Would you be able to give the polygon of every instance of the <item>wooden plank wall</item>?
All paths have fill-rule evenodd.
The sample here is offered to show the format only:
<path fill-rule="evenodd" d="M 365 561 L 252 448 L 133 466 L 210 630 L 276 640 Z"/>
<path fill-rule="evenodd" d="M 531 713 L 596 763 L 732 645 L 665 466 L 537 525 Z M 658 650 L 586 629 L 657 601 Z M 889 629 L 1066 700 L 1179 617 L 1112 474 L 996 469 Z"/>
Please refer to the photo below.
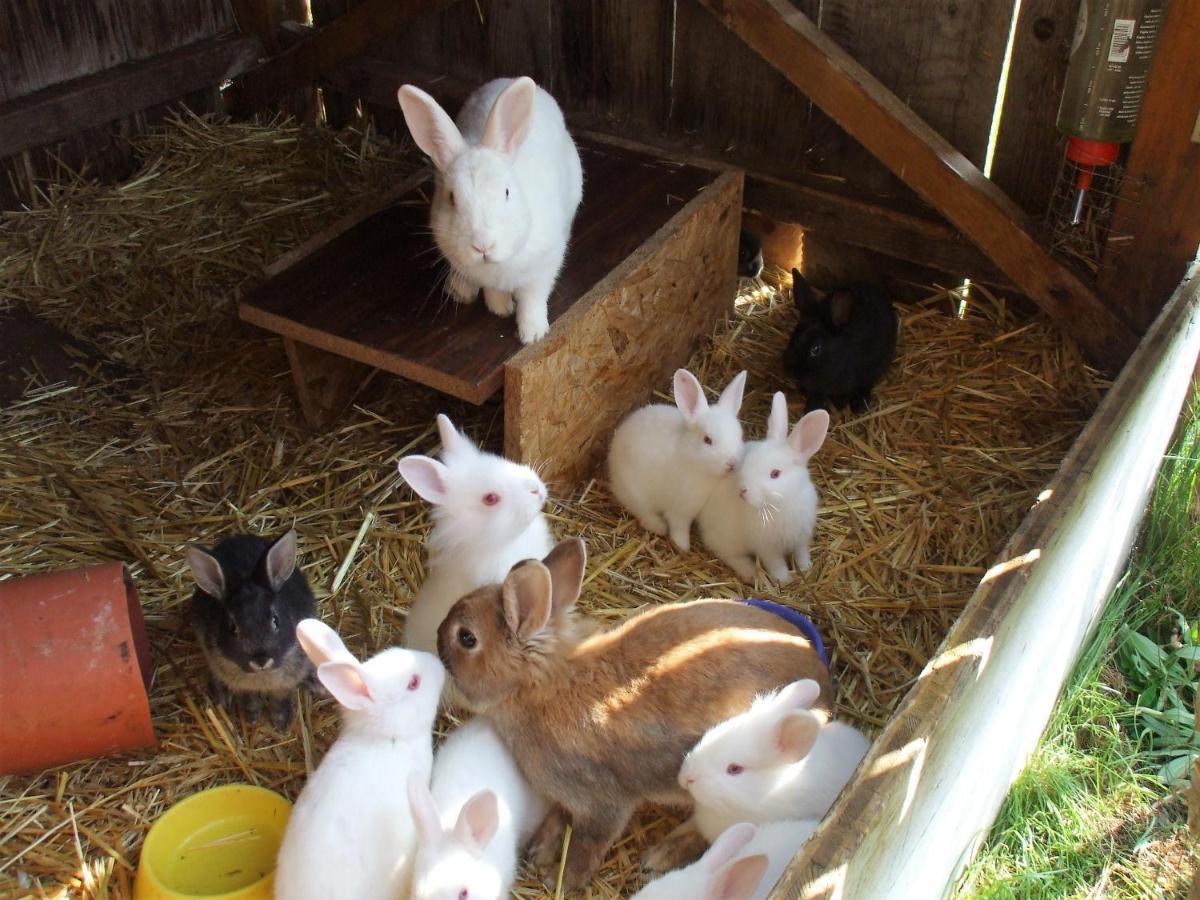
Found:
<path fill-rule="evenodd" d="M 0 102 L 19 98 L 68 80 L 100 72 L 120 64 L 140 60 L 233 30 L 236 26 L 229 0 L 98 0 L 65 3 L 58 0 L 5 0 L 5 12 L 0 17 Z M 102 177 L 119 177 L 127 172 L 132 161 L 126 138 L 163 115 L 166 109 L 156 108 L 138 113 L 103 127 L 88 129 L 48 150 L 71 168 L 85 168 Z M 55 162 L 44 151 L 28 151 L 0 164 L 0 208 L 28 200 L 28 177 L 54 171 Z M 216 85 L 184 99 L 196 110 L 216 108 Z"/>

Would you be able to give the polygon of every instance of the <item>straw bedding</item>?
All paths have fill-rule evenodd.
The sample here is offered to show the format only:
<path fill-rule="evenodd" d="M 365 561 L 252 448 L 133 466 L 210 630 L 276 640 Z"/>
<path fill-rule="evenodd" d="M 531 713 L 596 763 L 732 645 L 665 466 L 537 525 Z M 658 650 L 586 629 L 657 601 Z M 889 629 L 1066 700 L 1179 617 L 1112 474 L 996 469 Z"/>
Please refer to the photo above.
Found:
<path fill-rule="evenodd" d="M 181 548 L 240 529 L 278 533 L 294 525 L 301 535 L 301 562 L 328 619 L 362 655 L 397 640 L 409 598 L 421 582 L 426 509 L 399 480 L 394 463 L 403 453 L 436 449 L 432 418 L 441 409 L 487 446 L 498 447 L 502 417 L 498 406 L 468 407 L 392 377 L 377 377 L 329 432 L 313 435 L 301 423 L 280 343 L 236 322 L 235 299 L 268 262 L 355 203 L 408 173 L 418 160 L 365 134 L 301 130 L 284 121 L 260 125 L 214 123 L 185 115 L 139 141 L 145 167 L 127 184 L 104 188 L 64 172 L 30 211 L 6 215 L 0 228 L 0 307 L 17 301 L 97 349 L 74 383 L 32 384 L 22 399 L 0 413 L 0 578 L 120 558 L 134 568 L 157 666 L 150 702 L 161 747 L 155 752 L 70 765 L 32 777 L 0 777 L 0 895 L 127 896 L 144 832 L 167 805 L 203 787 L 245 779 L 294 796 L 336 732 L 336 712 L 329 701 L 308 705 L 289 735 L 232 719 L 207 701 L 203 662 L 181 619 L 191 587 Z M 867 415 L 839 414 L 813 469 L 824 504 L 808 575 L 781 589 L 762 583 L 756 593 L 794 605 L 815 620 L 827 640 L 840 686 L 839 713 L 874 734 L 903 697 L 995 555 L 1055 468 L 1107 386 L 1044 319 L 1016 314 L 1001 300 L 975 290 L 962 316 L 957 293 L 932 288 L 927 300 L 903 309 L 899 358 Z M 621 514 L 600 478 L 574 488 L 554 484 L 549 512 L 556 535 L 581 534 L 591 554 L 583 607 L 612 621 L 648 604 L 706 596 L 740 596 L 749 591 L 701 548 L 683 556 Z M 751 371 L 742 415 L 750 437 L 762 435 L 771 392 L 788 388 L 777 361 L 795 318 L 787 291 L 754 285 L 742 293 L 728 321 L 690 364 L 706 385 L 721 386 L 741 367 Z M 592 897 L 625 897 L 637 887 L 640 850 L 671 823 L 653 810 L 640 817 L 595 881 Z M 543 896 L 537 881 L 526 880 L 517 894 Z"/>

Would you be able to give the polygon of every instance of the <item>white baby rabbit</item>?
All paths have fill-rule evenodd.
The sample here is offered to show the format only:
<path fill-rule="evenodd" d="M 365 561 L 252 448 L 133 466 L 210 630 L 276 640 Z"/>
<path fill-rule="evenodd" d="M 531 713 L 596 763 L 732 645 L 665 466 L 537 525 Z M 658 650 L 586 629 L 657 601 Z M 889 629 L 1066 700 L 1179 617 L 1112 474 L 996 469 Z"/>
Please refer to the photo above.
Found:
<path fill-rule="evenodd" d="M 361 664 L 352 656 L 332 629 L 315 619 L 305 619 L 296 626 L 297 637 L 306 654 L 317 666 L 317 677 L 343 707 L 343 729 L 295 802 L 279 852 L 275 883 L 276 900 L 336 900 L 340 898 L 393 900 L 408 891 L 416 836 L 404 785 L 410 772 L 427 779 L 432 763 L 432 726 L 446 673 L 436 656 L 399 648 L 387 649 Z"/>
<path fill-rule="evenodd" d="M 508 896 L 515 876 L 518 854 L 547 813 L 549 805 L 532 791 L 508 751 L 486 720 L 475 717 L 449 734 L 434 758 L 431 789 L 422 782 L 410 786 L 410 797 L 418 831 L 418 847 L 414 866 L 412 900 L 497 900 Z"/>
<path fill-rule="evenodd" d="M 683 551 L 690 549 L 690 527 L 718 484 L 735 470 L 743 452 L 742 429 L 737 417 L 745 388 L 746 371 L 739 372 L 723 391 L 717 404 L 710 407 L 703 388 L 691 372 L 680 368 L 673 376 L 675 407 L 664 404 L 651 404 L 629 414 L 614 432 L 608 459 L 611 488 L 617 500 L 650 532 L 668 536 Z"/>
<path fill-rule="evenodd" d="M 669 873 L 647 885 L 634 896 L 633 900 L 671 900 L 713 897 L 765 900 L 796 853 L 814 832 L 819 824 L 818 820 L 787 820 L 758 826 L 743 822 L 732 825 L 719 835 L 701 859 L 691 865 Z M 767 860 L 753 864 L 753 870 L 760 873 L 753 884 L 748 874 L 738 885 L 741 892 L 731 892 L 732 879 L 718 880 L 737 863 L 745 864 L 746 859 Z M 719 885 L 726 893 L 715 890 Z"/>
<path fill-rule="evenodd" d="M 758 892 L 769 863 L 767 855 L 751 853 L 747 848 L 756 835 L 755 826 L 741 822 L 719 836 L 700 859 L 688 866 L 670 872 L 647 884 L 633 896 L 632 900 L 747 900 L 766 895 Z"/>
<path fill-rule="evenodd" d="M 442 444 L 442 462 L 425 456 L 407 456 L 398 461 L 399 472 L 417 494 L 433 504 L 433 528 L 427 539 L 427 571 L 425 581 L 410 605 L 404 637 L 405 646 L 435 653 L 437 629 L 457 599 L 484 585 L 502 582 L 509 569 L 519 560 L 545 557 L 554 544 L 542 510 L 547 498 L 547 488 L 531 468 L 482 451 L 456 429 L 444 414 L 436 417 Z"/>
<path fill-rule="evenodd" d="M 459 302 L 473 302 L 482 287 L 488 309 L 499 316 L 511 316 L 515 307 L 519 339 L 526 344 L 543 337 L 549 330 L 547 302 L 564 260 L 573 219 L 582 197 L 582 171 L 579 155 L 555 99 L 527 77 L 495 79 L 481 86 L 466 101 L 455 123 L 429 95 L 410 84 L 399 88 L 398 99 L 414 141 L 431 159 L 438 173 L 430 221 L 437 245 L 451 266 L 448 291 Z"/>
<path fill-rule="evenodd" d="M 702 541 L 746 582 L 755 582 L 755 556 L 760 560 L 770 577 L 781 584 L 791 579 L 788 556 L 793 554 L 800 572 L 812 567 L 809 548 L 816 521 L 819 499 L 808 472 L 807 462 L 821 447 L 828 431 L 829 415 L 823 408 L 806 414 L 788 434 L 787 400 L 782 391 L 774 394 L 765 440 L 748 442 L 735 477 L 720 481 L 698 516 Z"/>
<path fill-rule="evenodd" d="M 819 694 L 817 682 L 805 678 L 756 699 L 750 709 L 711 728 L 684 759 L 678 783 L 691 794 L 694 801 L 693 825 L 710 841 L 734 823 L 747 821 L 758 824 L 776 821 L 823 818 L 869 748 L 869 742 L 859 730 L 840 722 L 823 723 L 809 708 Z"/>

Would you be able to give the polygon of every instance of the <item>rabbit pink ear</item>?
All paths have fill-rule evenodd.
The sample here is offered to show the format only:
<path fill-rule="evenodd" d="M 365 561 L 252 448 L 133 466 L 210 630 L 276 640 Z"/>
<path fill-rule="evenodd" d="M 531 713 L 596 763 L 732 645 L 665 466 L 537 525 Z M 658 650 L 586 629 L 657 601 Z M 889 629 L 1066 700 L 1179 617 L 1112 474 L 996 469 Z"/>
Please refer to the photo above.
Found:
<path fill-rule="evenodd" d="M 535 561 L 524 561 L 513 568 L 506 577 L 502 587 L 502 596 L 506 621 L 510 629 L 520 641 L 525 641 L 542 630 L 548 623 L 552 609 L 552 581 L 550 571 L 542 563 Z"/>
<path fill-rule="evenodd" d="M 737 855 L 756 835 L 757 829 L 752 823 L 742 822 L 728 827 L 716 838 L 703 856 L 703 864 L 708 871 L 714 872 L 733 860 Z"/>
<path fill-rule="evenodd" d="M 767 423 L 766 438 L 773 440 L 781 440 L 787 438 L 788 428 L 788 411 L 786 397 L 783 392 L 776 392 L 772 398 L 772 403 Z"/>
<path fill-rule="evenodd" d="M 718 403 L 719 406 L 733 414 L 738 412 L 742 403 L 747 376 L 747 372 L 743 370 L 736 375 L 721 393 Z"/>
<path fill-rule="evenodd" d="M 374 698 L 362 667 L 356 660 L 324 662 L 317 667 L 317 677 L 330 693 L 340 704 L 348 709 L 357 710 L 367 709 L 374 705 Z"/>
<path fill-rule="evenodd" d="M 578 538 L 569 538 L 558 543 L 543 560 L 543 564 L 550 573 L 552 585 L 552 612 L 557 615 L 572 607 L 580 596 L 586 565 L 586 550 L 583 541 Z"/>
<path fill-rule="evenodd" d="M 784 716 L 777 726 L 775 736 L 775 745 L 785 764 L 797 763 L 808 755 L 819 736 L 821 728 L 821 721 L 810 712 L 804 710 L 792 712 Z"/>
<path fill-rule="evenodd" d="M 696 377 L 686 369 L 678 369 L 675 373 L 673 379 L 674 396 L 677 407 L 689 419 L 708 409 L 708 402 L 703 389 Z"/>
<path fill-rule="evenodd" d="M 474 443 L 457 429 L 445 414 L 437 414 L 437 425 L 443 451 L 443 457 L 465 453 L 477 453 L 477 448 Z"/>
<path fill-rule="evenodd" d="M 436 805 L 425 779 L 417 772 L 412 772 L 407 780 L 407 790 L 410 808 L 421 844 L 430 845 L 443 838 L 444 832 Z"/>
<path fill-rule="evenodd" d="M 400 86 L 398 100 L 408 127 L 417 146 L 430 157 L 436 168 L 444 172 L 454 159 L 466 149 L 466 144 L 459 130 L 450 117 L 430 95 L 412 85 Z"/>
<path fill-rule="evenodd" d="M 442 504 L 447 500 L 448 490 L 446 479 L 447 467 L 442 463 L 427 456 L 415 455 L 402 458 L 398 463 L 398 471 L 413 490 L 424 499 L 433 504 Z"/>
<path fill-rule="evenodd" d="M 820 685 L 814 679 L 802 679 L 791 683 L 782 688 L 777 695 L 777 702 L 786 709 L 810 709 L 813 703 L 818 699 L 820 692 Z"/>
<path fill-rule="evenodd" d="M 480 855 L 495 835 L 499 822 L 499 810 L 496 794 L 490 790 L 482 790 L 472 796 L 462 807 L 455 825 L 455 834 L 466 846 L 474 851 L 476 855 Z"/>
<path fill-rule="evenodd" d="M 829 413 L 822 408 L 808 413 L 802 417 L 788 437 L 788 442 L 801 457 L 803 461 L 807 461 L 820 449 L 826 437 L 830 422 Z"/>
<path fill-rule="evenodd" d="M 704 895 L 704 900 L 750 900 L 762 879 L 768 865 L 768 857 L 762 853 L 740 859 L 723 867 L 710 880 Z"/>
<path fill-rule="evenodd" d="M 312 618 L 303 620 L 296 625 L 296 637 L 302 649 L 315 666 L 319 666 L 325 663 L 337 661 L 356 661 L 354 657 L 346 648 L 339 635 L 330 627 L 318 619 Z"/>
<path fill-rule="evenodd" d="M 499 94 L 487 118 L 481 144 L 498 152 L 511 155 L 525 142 L 532 125 L 536 86 L 531 78 L 524 76 L 516 79 Z"/>
<path fill-rule="evenodd" d="M 225 582 L 223 572 L 218 561 L 208 553 L 194 545 L 188 545 L 185 549 L 185 557 L 198 587 L 206 594 L 219 601 L 225 598 Z"/>
<path fill-rule="evenodd" d="M 292 529 L 274 542 L 268 550 L 265 559 L 265 569 L 268 581 L 272 589 L 277 592 L 291 576 L 295 568 L 297 551 L 297 532 Z"/>

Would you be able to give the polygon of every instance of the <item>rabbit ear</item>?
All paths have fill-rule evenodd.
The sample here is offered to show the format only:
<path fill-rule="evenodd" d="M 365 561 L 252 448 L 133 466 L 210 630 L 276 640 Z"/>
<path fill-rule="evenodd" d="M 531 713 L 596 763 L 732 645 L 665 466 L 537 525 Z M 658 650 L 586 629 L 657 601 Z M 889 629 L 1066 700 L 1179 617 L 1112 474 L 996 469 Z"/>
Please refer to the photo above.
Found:
<path fill-rule="evenodd" d="M 482 790 L 472 796 L 462 807 L 455 825 L 454 831 L 459 840 L 478 855 L 482 853 L 496 833 L 499 822 L 499 810 L 496 794 L 490 790 Z"/>
<path fill-rule="evenodd" d="M 226 589 L 224 576 L 219 562 L 207 552 L 194 545 L 188 545 L 185 549 L 185 557 L 198 587 L 206 594 L 219 601 L 224 599 Z"/>
<path fill-rule="evenodd" d="M 290 578 L 295 568 L 297 551 L 297 532 L 293 529 L 275 541 L 267 551 L 264 562 L 266 576 L 272 590 L 278 592 L 286 581 Z"/>
<path fill-rule="evenodd" d="M 673 384 L 675 401 L 677 406 L 684 415 L 690 419 L 707 410 L 709 405 L 701 385 L 694 375 L 685 369 L 679 369 L 674 373 Z"/>
<path fill-rule="evenodd" d="M 346 648 L 339 635 L 330 627 L 318 619 L 308 618 L 298 623 L 296 627 L 296 637 L 306 655 L 317 667 L 329 662 L 340 661 L 356 662 L 355 657 Z"/>
<path fill-rule="evenodd" d="M 821 721 L 809 711 L 793 711 L 784 716 L 776 728 L 775 745 L 784 762 L 788 764 L 798 762 L 807 756 L 818 738 L 821 728 Z"/>
<path fill-rule="evenodd" d="M 374 705 L 375 700 L 362 665 L 355 660 L 343 660 L 321 663 L 317 668 L 317 677 L 334 698 L 344 707 L 354 710 L 364 710 Z"/>
<path fill-rule="evenodd" d="M 573 606 L 578 599 L 581 592 L 586 563 L 586 550 L 583 541 L 578 538 L 569 538 L 558 543 L 543 560 L 543 564 L 550 573 L 552 585 L 552 610 L 554 614 L 562 613 Z"/>
<path fill-rule="evenodd" d="M 798 270 L 793 267 L 792 271 L 793 283 L 793 301 L 800 312 L 806 315 L 810 315 L 815 312 L 816 298 L 811 286 Z"/>
<path fill-rule="evenodd" d="M 804 415 L 792 431 L 788 438 L 788 442 L 801 457 L 804 462 L 810 459 L 821 447 L 826 437 L 830 422 L 829 413 L 823 409 L 818 409 Z"/>
<path fill-rule="evenodd" d="M 457 430 L 449 418 L 444 414 L 437 414 L 437 425 L 443 450 L 443 458 L 449 455 L 454 455 L 462 453 L 477 453 L 477 447 L 470 439 Z"/>
<path fill-rule="evenodd" d="M 762 854 L 745 857 L 727 865 L 718 871 L 708 883 L 703 900 L 750 900 L 762 879 L 768 864 L 768 857 Z"/>
<path fill-rule="evenodd" d="M 801 679 L 782 688 L 777 695 L 776 702 L 785 708 L 792 709 L 809 709 L 819 696 L 820 692 L 820 685 L 814 679 Z"/>
<path fill-rule="evenodd" d="M 485 126 L 481 144 L 498 152 L 511 155 L 522 145 L 529 133 L 532 124 L 536 86 L 531 78 L 524 76 L 516 79 L 501 92 L 489 113 Z"/>
<path fill-rule="evenodd" d="M 405 84 L 399 88 L 398 100 L 408 127 L 417 146 L 430 157 L 436 168 L 444 172 L 453 160 L 466 149 L 466 144 L 459 130 L 450 117 L 430 95 L 414 86 Z"/>
<path fill-rule="evenodd" d="M 788 412 L 786 396 L 783 392 L 776 392 L 772 398 L 771 410 L 767 421 L 766 438 L 772 440 L 781 440 L 787 438 L 788 428 Z"/>
<path fill-rule="evenodd" d="M 833 326 L 840 329 L 848 325 L 853 309 L 853 294 L 848 290 L 838 290 L 829 298 L 830 320 Z"/>
<path fill-rule="evenodd" d="M 716 838 L 703 856 L 703 864 L 708 871 L 714 872 L 733 860 L 737 855 L 756 835 L 757 829 L 752 823 L 742 822 L 728 827 Z"/>
<path fill-rule="evenodd" d="M 412 772 L 407 780 L 407 790 L 410 807 L 421 844 L 430 845 L 443 838 L 444 832 L 436 805 L 425 779 L 417 772 Z"/>
<path fill-rule="evenodd" d="M 424 499 L 433 504 L 440 504 L 446 501 L 448 493 L 446 478 L 448 470 L 444 463 L 425 456 L 415 455 L 402 458 L 398 463 L 399 473 L 414 491 Z"/>
<path fill-rule="evenodd" d="M 735 376 L 720 395 L 718 405 L 731 413 L 736 414 L 739 410 L 742 402 L 747 374 L 744 369 Z"/>
<path fill-rule="evenodd" d="M 505 617 L 509 628 L 520 641 L 525 641 L 542 630 L 549 620 L 552 608 L 552 582 L 550 571 L 541 562 L 527 561 L 511 569 L 502 586 L 502 595 Z"/>

